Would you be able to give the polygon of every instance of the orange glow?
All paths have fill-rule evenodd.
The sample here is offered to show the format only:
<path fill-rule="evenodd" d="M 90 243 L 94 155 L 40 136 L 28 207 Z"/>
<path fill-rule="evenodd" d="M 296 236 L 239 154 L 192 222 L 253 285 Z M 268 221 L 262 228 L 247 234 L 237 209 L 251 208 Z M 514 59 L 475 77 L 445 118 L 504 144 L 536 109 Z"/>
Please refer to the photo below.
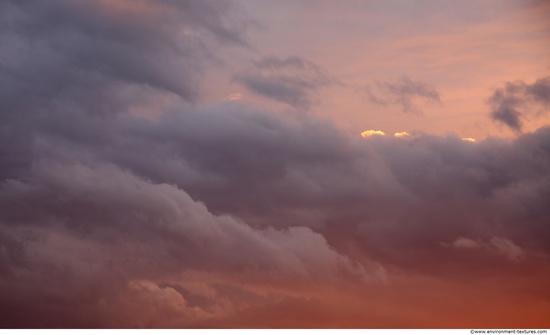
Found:
<path fill-rule="evenodd" d="M 384 136 L 385 134 L 383 131 L 379 130 L 368 130 L 361 132 L 361 136 L 364 138 L 370 137 L 373 136 Z"/>
<path fill-rule="evenodd" d="M 242 94 L 240 93 L 233 93 L 229 95 L 224 99 L 227 100 L 232 101 L 241 100 L 242 98 Z"/>
<path fill-rule="evenodd" d="M 407 132 L 398 132 L 394 134 L 394 137 L 407 137 L 411 135 Z"/>

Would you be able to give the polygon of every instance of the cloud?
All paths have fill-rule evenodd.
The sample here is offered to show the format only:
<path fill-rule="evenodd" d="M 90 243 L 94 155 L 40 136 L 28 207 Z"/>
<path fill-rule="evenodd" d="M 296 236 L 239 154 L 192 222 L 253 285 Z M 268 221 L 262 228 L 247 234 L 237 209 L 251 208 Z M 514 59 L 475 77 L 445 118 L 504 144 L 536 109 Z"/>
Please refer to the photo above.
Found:
<path fill-rule="evenodd" d="M 0 113 L 0 121 L 3 125 L 0 135 L 0 150 L 6 163 L 0 168 L 0 177 L 12 176 L 29 164 L 33 132 L 56 115 L 63 122 L 74 122 L 81 113 L 93 114 L 98 118 L 112 116 L 153 104 L 160 99 L 182 100 L 195 103 L 199 97 L 199 83 L 203 67 L 216 60 L 218 50 L 226 45 L 246 47 L 245 34 L 248 22 L 232 2 L 198 1 L 175 2 L 171 1 L 127 0 L 86 2 L 82 1 L 53 1 L 48 3 L 32 1 L 5 1 L 0 4 Z"/>
<path fill-rule="evenodd" d="M 383 131 L 379 130 L 366 130 L 362 132 L 361 131 L 361 136 L 365 138 L 368 137 L 374 136 L 376 135 L 383 136 L 386 134 Z"/>
<path fill-rule="evenodd" d="M 190 325 L 191 320 L 219 319 L 228 313 L 240 313 L 239 300 L 248 308 L 285 299 L 294 290 L 281 283 L 332 282 L 336 286 L 349 284 L 348 278 L 381 280 L 377 267 L 434 273 L 451 259 L 467 268 L 490 264 L 490 270 L 506 272 L 509 261 L 472 259 L 440 246 L 439 241 L 454 241 L 458 235 L 487 242 L 496 236 L 505 236 L 523 249 L 525 259 L 539 265 L 536 255 L 550 252 L 546 237 L 550 183 L 548 165 L 550 129 L 543 128 L 512 140 L 490 139 L 472 144 L 456 136 L 441 137 L 423 134 L 407 137 L 380 136 L 363 138 L 346 134 L 329 122 L 311 116 L 295 122 L 233 102 L 207 107 L 173 106 L 153 120 L 127 114 L 101 118 L 85 113 L 51 113 L 47 122 L 35 118 L 30 165 L 2 183 L 0 224 L 6 247 L 0 262 L 3 280 L 4 309 L 16 314 L 35 305 L 26 315 L 37 325 L 118 326 Z M 246 292 L 256 284 L 271 285 L 268 291 L 285 291 L 279 296 L 239 294 L 229 300 L 214 286 L 221 281 Z M 512 246 L 495 239 L 494 254 L 517 255 Z M 197 271 L 211 294 L 207 295 L 188 283 Z M 162 306 L 158 316 L 145 307 L 147 298 Z M 55 314 L 48 301 L 57 301 L 59 308 Z M 179 292 L 193 292 L 179 298 L 168 286 Z M 138 325 L 132 315 L 144 315 Z M 71 315 L 72 324 L 59 315 Z M 314 292 L 300 290 L 305 297 Z M 189 301 L 200 301 L 199 309 Z"/>
<path fill-rule="evenodd" d="M 395 138 L 396 137 L 407 137 L 411 135 L 407 132 L 403 131 L 404 132 L 400 132 L 394 133 Z"/>
<path fill-rule="evenodd" d="M 410 325 L 415 318 L 441 312 L 440 292 L 455 292 L 457 285 L 447 278 L 465 273 L 474 277 L 469 283 L 498 275 L 523 289 L 517 273 L 529 273 L 529 292 L 545 292 L 548 282 L 550 169 L 550 128 L 545 128 L 510 139 L 491 138 L 471 144 L 454 135 L 375 136 L 363 138 L 338 129 L 332 122 L 308 114 L 292 120 L 233 101 L 207 105 L 197 103 L 200 72 L 224 45 L 243 46 L 245 23 L 232 16 L 234 6 L 219 2 L 127 1 L 68 2 L 16 1 L 0 3 L 0 120 L 0 306 L 3 327 L 180 327 L 253 324 L 252 318 L 280 326 L 289 318 L 304 327 L 299 310 L 307 310 L 307 326 L 315 326 L 315 317 L 328 321 L 331 315 L 365 326 L 378 319 L 381 325 Z M 334 83 L 316 65 L 296 56 L 285 59 L 266 56 L 234 80 L 275 100 L 307 109 L 317 89 Z M 389 91 L 389 102 L 416 98 L 436 99 L 428 88 L 407 80 L 378 88 Z M 456 310 L 470 311 L 462 305 L 452 306 L 441 315 L 456 321 Z M 246 85 L 248 76 L 276 89 L 268 90 Z M 510 291 L 504 284 L 483 296 L 488 299 Z M 145 118 L 136 112 L 154 106 L 155 118 Z M 528 91 L 540 101 L 544 85 L 536 85 Z M 407 312 L 395 317 L 395 306 L 405 306 Z"/>
<path fill-rule="evenodd" d="M 510 240 L 505 238 L 497 237 L 493 237 L 490 242 L 493 247 L 495 247 L 497 252 L 503 255 L 512 261 L 516 261 L 524 256 L 524 251 L 518 246 Z"/>
<path fill-rule="evenodd" d="M 495 121 L 501 122 L 516 132 L 521 132 L 522 128 L 522 119 L 527 115 L 534 114 L 530 111 L 536 111 L 537 106 L 542 109 L 538 110 L 540 115 L 550 110 L 550 77 L 544 77 L 536 80 L 533 84 L 528 84 L 523 81 L 507 82 L 504 87 L 496 89 L 488 101 L 491 107 L 490 117 Z"/>
<path fill-rule="evenodd" d="M 24 304 L 33 304 L 38 313 L 52 308 L 52 303 L 42 300 L 41 296 L 55 296 L 57 308 L 71 316 L 72 299 L 82 299 L 84 304 L 96 304 L 104 300 L 109 300 L 110 292 L 117 284 L 109 285 L 110 281 L 118 282 L 122 290 L 136 291 L 133 300 L 143 299 L 142 304 L 171 311 L 177 317 L 214 312 L 189 307 L 184 298 L 170 287 L 160 289 L 159 282 L 194 271 L 204 271 L 228 276 L 246 273 L 251 277 L 275 282 L 288 279 L 316 281 L 335 280 L 341 275 L 355 276 L 360 280 L 369 279 L 370 275 L 362 265 L 354 262 L 330 248 L 323 236 L 306 227 L 293 227 L 285 229 L 255 229 L 232 217 L 211 215 L 203 204 L 195 202 L 183 191 L 172 185 L 150 183 L 112 166 L 64 165 L 43 161 L 35 164 L 27 182 L 6 180 L 0 189 L 1 227 L 6 234 L 20 243 L 20 248 L 4 248 L 4 279 L 0 289 L 7 302 L 13 294 L 7 292 L 22 289 L 31 290 L 32 297 L 16 296 L 12 298 L 25 300 Z M 135 311 L 152 319 L 163 315 L 161 311 Z M 144 326 L 170 326 L 157 320 Z M 90 279 L 95 286 L 93 296 L 89 296 Z M 32 314 L 31 318 L 40 318 L 39 314 Z M 92 326 L 107 326 L 100 323 Z"/>
<path fill-rule="evenodd" d="M 278 58 L 274 56 L 269 56 L 253 62 L 252 67 L 244 71 L 233 76 L 233 80 L 241 84 L 254 93 L 267 98 L 287 104 L 295 108 L 307 110 L 311 107 L 312 101 L 311 95 L 316 93 L 321 88 L 338 84 L 338 81 L 323 71 L 319 66 L 312 62 L 299 57 L 294 56 L 283 59 Z"/>
<path fill-rule="evenodd" d="M 460 248 L 473 249 L 478 248 L 480 247 L 480 243 L 467 238 L 459 237 L 458 239 L 453 242 L 452 246 L 456 248 Z"/>
<path fill-rule="evenodd" d="M 376 82 L 374 88 L 369 85 L 364 87 L 359 90 L 361 95 L 365 96 L 370 102 L 380 105 L 399 105 L 404 113 L 409 113 L 420 114 L 423 112 L 418 108 L 416 100 L 421 99 L 426 102 L 437 103 L 441 103 L 440 94 L 434 87 L 426 83 L 415 81 L 403 76 L 400 80 L 393 82 Z"/>
<path fill-rule="evenodd" d="M 485 250 L 502 255 L 509 260 L 514 262 L 524 258 L 525 254 L 524 250 L 509 239 L 501 237 L 492 237 L 488 242 L 476 241 L 462 237 L 458 237 L 450 246 L 457 249 L 468 249 L 472 250 L 477 249 L 481 249 Z M 443 246 L 447 247 L 450 244 L 442 243 Z"/>
<path fill-rule="evenodd" d="M 170 1 L 157 2 L 144 0 L 134 1 L 119 0 L 114 2 L 99 1 L 91 3 L 55 1 L 46 5 L 39 1 L 7 1 L 2 4 L 3 20 L 2 42 L 12 44 L 8 52 L 3 52 L 2 68 L 12 85 L 4 90 L 9 102 L 25 92 L 27 98 L 46 100 L 50 98 L 67 99 L 83 93 L 82 89 L 99 88 L 101 83 L 109 86 L 99 91 L 104 95 L 107 89 L 118 88 L 122 85 L 145 86 L 179 95 L 186 100 L 194 101 L 198 93 L 196 84 L 202 63 L 201 58 L 213 58 L 211 39 L 225 43 L 243 45 L 242 26 L 226 18 L 231 16 L 229 3 L 221 4 L 209 1 L 179 3 Z M 180 34 L 181 31 L 193 31 L 193 34 Z M 86 91 L 88 98 L 95 92 Z"/>
<path fill-rule="evenodd" d="M 195 202 L 183 191 L 174 186 L 163 184 L 153 184 L 112 166 L 91 167 L 80 165 L 60 165 L 56 163 L 39 162 L 34 166 L 28 183 L 11 180 L 5 181 L 1 192 L 2 222 L 5 227 L 13 226 L 44 229 L 49 225 L 54 232 L 57 228 L 69 238 L 71 233 L 88 241 L 100 244 L 119 239 L 121 244 L 127 243 L 127 247 L 132 248 L 133 242 L 145 243 L 136 258 L 139 262 L 149 259 L 143 266 L 145 271 L 148 262 L 161 274 L 165 265 L 169 271 L 196 269 L 215 271 L 242 271 L 247 267 L 276 276 L 280 273 L 296 277 L 329 278 L 337 273 L 336 268 L 345 269 L 349 260 L 331 250 L 322 236 L 305 227 L 292 227 L 282 230 L 269 229 L 263 230 L 255 229 L 232 217 L 211 215 L 203 204 Z"/>
<path fill-rule="evenodd" d="M 399 138 L 384 136 L 361 138 L 347 135 L 328 122 L 309 116 L 298 122 L 290 122 L 269 113 L 249 109 L 240 104 L 224 104 L 195 110 L 181 105 L 151 121 L 128 116 L 102 122 L 83 121 L 81 126 L 73 122 L 70 129 L 56 128 L 42 134 L 35 151 L 59 161 L 102 162 L 116 165 L 154 183 L 174 184 L 207 206 L 215 214 L 230 214 L 255 227 L 274 227 L 278 229 L 294 226 L 309 227 L 324 235 L 329 243 L 341 251 L 346 245 L 355 245 L 371 258 L 382 262 L 395 262 L 406 267 L 421 255 L 433 253 L 439 242 L 453 240 L 459 235 L 488 240 L 494 236 L 507 236 L 501 230 L 516 234 L 521 230 L 523 239 L 514 243 L 547 250 L 548 246 L 535 231 L 545 227 L 543 218 L 548 214 L 544 201 L 549 185 L 547 164 L 549 133 L 547 127 L 514 140 L 492 139 L 471 143 L 456 136 L 441 137 L 422 134 Z M 414 245 L 417 255 L 400 253 L 403 243 Z M 91 140 L 85 132 L 111 134 Z M 515 225 L 517 221 L 526 222 L 519 228 Z M 355 228 L 365 233 L 354 234 Z"/>

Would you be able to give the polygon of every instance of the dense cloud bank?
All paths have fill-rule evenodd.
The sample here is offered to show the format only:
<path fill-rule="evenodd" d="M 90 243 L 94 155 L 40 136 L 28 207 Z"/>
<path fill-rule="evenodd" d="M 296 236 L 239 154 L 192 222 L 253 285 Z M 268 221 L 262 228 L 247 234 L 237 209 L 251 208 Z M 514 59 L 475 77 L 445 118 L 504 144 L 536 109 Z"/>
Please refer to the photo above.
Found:
<path fill-rule="evenodd" d="M 228 45 L 246 48 L 245 27 L 239 9 L 226 2 L 192 1 L 96 1 L 8 1 L 0 4 L 0 283 L 2 327 L 181 327 L 202 325 L 258 308 L 272 312 L 279 306 L 315 306 L 322 295 L 311 287 L 391 285 L 393 272 L 439 275 L 485 266 L 493 272 L 524 266 L 547 266 L 550 228 L 550 129 L 545 127 L 512 140 L 492 139 L 471 143 L 452 135 L 441 137 L 419 133 L 400 138 L 375 136 L 367 139 L 344 133 L 328 121 L 306 115 L 290 120 L 234 102 L 198 106 L 200 69 L 216 61 L 215 49 Z M 310 106 L 308 94 L 329 82 L 315 65 L 299 58 L 265 57 L 236 80 L 260 94 L 305 108 Z M 303 90 L 296 98 L 262 90 L 251 83 L 258 78 L 283 87 L 296 85 Z M 288 70 L 311 73 L 305 82 L 277 73 Z M 422 96 L 437 100 L 438 93 L 421 86 Z M 158 109 L 157 115 L 144 117 L 140 110 Z"/>

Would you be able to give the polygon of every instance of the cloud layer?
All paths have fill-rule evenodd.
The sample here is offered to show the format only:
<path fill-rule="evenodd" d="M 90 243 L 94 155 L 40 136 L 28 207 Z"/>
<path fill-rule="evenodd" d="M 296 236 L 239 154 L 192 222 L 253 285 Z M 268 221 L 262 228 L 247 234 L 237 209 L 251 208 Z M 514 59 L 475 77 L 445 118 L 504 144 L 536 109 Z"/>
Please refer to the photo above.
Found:
<path fill-rule="evenodd" d="M 488 303 L 503 297 L 516 299 L 513 307 L 496 309 L 490 323 L 505 317 L 510 327 L 547 327 L 549 263 L 550 130 L 547 126 L 514 138 L 467 142 L 455 135 L 437 136 L 416 132 L 402 137 L 349 135 L 327 120 L 307 114 L 290 120 L 234 101 L 199 105 L 201 70 L 218 60 L 216 52 L 227 47 L 247 48 L 246 21 L 236 4 L 204 1 L 117 1 L 111 2 L 53 1 L 10 1 L 0 4 L 0 193 L 0 307 L 3 327 L 437 327 L 489 327 L 479 316 Z M 233 78 L 254 93 L 303 109 L 312 107 L 312 97 L 320 87 L 338 84 L 315 64 L 300 57 L 264 57 Z M 427 85 L 405 79 L 378 86 L 389 95 L 383 103 L 398 103 L 408 108 L 415 97 L 439 102 L 439 93 Z M 532 85 L 514 84 L 491 101 L 502 104 L 512 98 L 545 105 L 545 78 Z"/>

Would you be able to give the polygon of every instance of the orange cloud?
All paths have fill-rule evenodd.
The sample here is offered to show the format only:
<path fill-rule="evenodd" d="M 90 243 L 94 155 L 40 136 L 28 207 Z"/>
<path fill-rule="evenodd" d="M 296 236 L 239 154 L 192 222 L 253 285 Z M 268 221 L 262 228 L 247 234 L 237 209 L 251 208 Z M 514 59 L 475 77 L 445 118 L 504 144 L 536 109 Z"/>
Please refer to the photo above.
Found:
<path fill-rule="evenodd" d="M 411 135 L 408 132 L 404 131 L 402 132 L 398 132 L 394 134 L 394 137 L 406 137 Z"/>
<path fill-rule="evenodd" d="M 379 130 L 364 130 L 366 131 L 361 132 L 361 136 L 365 138 L 373 136 L 385 136 L 385 134 L 383 131 Z"/>

